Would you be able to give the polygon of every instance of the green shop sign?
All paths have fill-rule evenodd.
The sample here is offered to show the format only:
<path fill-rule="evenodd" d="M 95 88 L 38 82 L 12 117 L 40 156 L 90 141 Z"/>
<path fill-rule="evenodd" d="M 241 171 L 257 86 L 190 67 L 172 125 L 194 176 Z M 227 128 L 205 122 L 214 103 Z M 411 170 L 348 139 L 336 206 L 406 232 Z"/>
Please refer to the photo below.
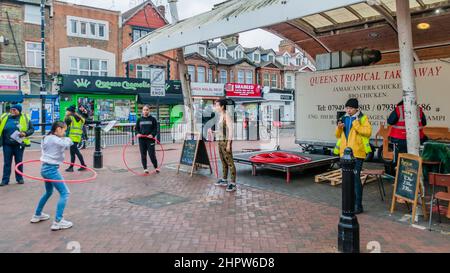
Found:
<path fill-rule="evenodd" d="M 150 92 L 150 86 L 151 88 L 150 80 L 146 79 L 121 78 L 117 77 L 99 77 L 91 76 L 69 75 L 58 75 L 58 85 L 61 93 L 103 93 L 126 94 L 134 94 Z"/>

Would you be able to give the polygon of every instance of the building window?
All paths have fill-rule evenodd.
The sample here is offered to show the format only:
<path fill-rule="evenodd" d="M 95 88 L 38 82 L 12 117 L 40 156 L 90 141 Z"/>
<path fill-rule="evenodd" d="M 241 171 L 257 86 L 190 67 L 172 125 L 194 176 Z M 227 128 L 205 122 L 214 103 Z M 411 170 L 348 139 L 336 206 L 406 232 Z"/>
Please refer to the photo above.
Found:
<path fill-rule="evenodd" d="M 208 81 L 209 83 L 213 83 L 213 70 L 212 69 L 208 69 Z"/>
<path fill-rule="evenodd" d="M 205 67 L 200 66 L 198 67 L 197 68 L 197 82 L 201 82 L 202 83 L 206 82 L 206 74 Z"/>
<path fill-rule="evenodd" d="M 286 88 L 291 89 L 293 88 L 293 84 L 292 77 L 291 75 L 287 75 L 286 78 Z"/>
<path fill-rule="evenodd" d="M 195 66 L 190 65 L 189 67 L 188 65 L 188 73 L 190 77 L 190 81 L 193 82 L 195 82 L 196 81 L 195 76 Z"/>
<path fill-rule="evenodd" d="M 234 70 L 230 70 L 230 82 L 235 82 L 234 75 Z"/>
<path fill-rule="evenodd" d="M 277 88 L 278 84 L 278 75 L 274 74 L 271 75 L 271 80 L 270 87 L 275 88 Z"/>
<path fill-rule="evenodd" d="M 218 57 L 223 59 L 226 58 L 226 49 L 222 48 L 218 48 Z"/>
<path fill-rule="evenodd" d="M 301 66 L 302 64 L 302 58 L 301 57 L 297 57 L 296 60 L 296 64 L 297 66 Z"/>
<path fill-rule="evenodd" d="M 249 70 L 247 70 L 246 73 L 246 82 L 244 83 L 249 84 L 253 84 L 253 71 Z"/>
<path fill-rule="evenodd" d="M 36 5 L 25 5 L 25 17 L 24 19 L 25 23 L 36 24 L 40 25 L 41 23 L 41 15 L 40 6 Z"/>
<path fill-rule="evenodd" d="M 274 56 L 273 55 L 269 55 L 268 57 L 268 61 L 270 62 L 274 62 Z"/>
<path fill-rule="evenodd" d="M 108 76 L 108 64 L 106 60 L 91 59 L 81 58 L 71 58 L 71 61 L 70 74 L 78 75 L 91 76 Z"/>
<path fill-rule="evenodd" d="M 285 65 L 289 65 L 289 56 L 285 55 L 283 58 L 283 64 Z"/>
<path fill-rule="evenodd" d="M 205 56 L 206 55 L 206 51 L 205 47 L 199 47 L 199 51 L 200 55 L 201 55 Z"/>
<path fill-rule="evenodd" d="M 241 84 L 245 83 L 245 79 L 244 79 L 245 77 L 244 72 L 243 70 L 239 70 L 238 73 L 238 83 L 243 83 Z"/>
<path fill-rule="evenodd" d="M 227 82 L 227 71 L 225 70 L 220 70 L 220 83 L 222 83 L 226 84 Z"/>
<path fill-rule="evenodd" d="M 265 73 L 263 77 L 263 86 L 270 86 L 270 75 L 266 73 Z"/>
<path fill-rule="evenodd" d="M 151 78 L 150 67 L 147 65 L 137 65 L 136 68 L 136 77 L 138 78 L 149 79 Z"/>
<path fill-rule="evenodd" d="M 243 57 L 243 52 L 240 50 L 239 49 L 236 53 L 238 59 L 244 58 Z"/>
<path fill-rule="evenodd" d="M 29 67 L 41 68 L 42 67 L 41 62 L 41 43 L 31 42 L 26 42 L 26 66 Z"/>
<path fill-rule="evenodd" d="M 82 18 L 69 16 L 67 18 L 67 35 L 70 36 L 84 38 L 105 40 L 109 40 L 108 33 L 108 22 L 104 21 L 95 20 L 86 18 Z"/>
<path fill-rule="evenodd" d="M 255 52 L 253 56 L 254 58 L 254 62 L 259 63 L 260 61 L 260 54 L 256 53 Z"/>
<path fill-rule="evenodd" d="M 142 37 L 146 36 L 147 34 L 151 32 L 151 30 L 147 29 L 133 29 L 133 33 L 132 38 L 133 42 L 137 41 L 138 40 Z"/>

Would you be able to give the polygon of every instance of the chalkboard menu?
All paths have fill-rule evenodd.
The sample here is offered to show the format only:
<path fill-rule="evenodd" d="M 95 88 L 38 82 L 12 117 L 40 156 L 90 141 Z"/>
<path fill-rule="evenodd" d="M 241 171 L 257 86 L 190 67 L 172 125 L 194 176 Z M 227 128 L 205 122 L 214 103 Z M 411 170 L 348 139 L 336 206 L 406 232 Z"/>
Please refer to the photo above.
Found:
<path fill-rule="evenodd" d="M 402 157 L 398 162 L 397 177 L 397 181 L 395 190 L 395 194 L 399 197 L 412 201 L 414 201 L 416 196 L 416 192 L 419 181 L 419 162 L 416 160 L 404 157 Z"/>
<path fill-rule="evenodd" d="M 421 157 L 415 155 L 409 154 L 399 154 L 397 165 L 397 170 L 395 180 L 392 203 L 390 212 L 393 213 L 395 208 L 396 202 L 401 200 L 404 202 L 413 203 L 411 223 L 414 223 L 418 201 L 419 195 L 422 191 L 421 185 L 422 165 L 422 161 Z M 425 202 L 422 195 L 420 194 L 422 201 L 422 209 L 424 217 L 426 218 L 426 210 L 424 206 Z"/>
<path fill-rule="evenodd" d="M 211 173 L 212 169 L 207 151 L 205 142 L 201 139 L 200 135 L 196 134 L 187 134 L 183 144 L 180 161 L 178 167 L 178 173 L 181 165 L 186 165 L 191 167 L 191 176 L 194 170 L 198 165 L 202 165 L 209 166 Z"/>

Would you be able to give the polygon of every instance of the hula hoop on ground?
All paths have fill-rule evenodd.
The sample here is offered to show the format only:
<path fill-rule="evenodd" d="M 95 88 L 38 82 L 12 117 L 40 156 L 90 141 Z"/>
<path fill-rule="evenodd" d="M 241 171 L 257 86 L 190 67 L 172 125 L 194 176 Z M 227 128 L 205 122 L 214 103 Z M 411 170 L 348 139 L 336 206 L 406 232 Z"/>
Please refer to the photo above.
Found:
<path fill-rule="evenodd" d="M 60 180 L 46 179 L 41 177 L 37 177 L 25 174 L 19 170 L 19 167 L 25 165 L 23 164 L 28 164 L 32 163 L 43 162 L 40 160 L 28 160 L 30 161 L 25 161 L 20 163 L 16 165 L 15 170 L 17 173 L 24 177 L 34 180 L 43 182 L 54 183 L 59 183 L 63 182 L 69 184 L 77 184 L 86 183 L 95 180 L 97 177 L 97 172 L 91 168 L 77 164 L 64 161 L 63 163 L 67 165 L 69 165 L 80 168 L 83 168 L 90 172 L 94 174 L 92 177 L 84 179 L 68 180 Z"/>
<path fill-rule="evenodd" d="M 126 159 L 126 151 L 128 147 L 132 145 L 132 143 L 136 141 L 136 139 L 143 138 L 147 138 L 153 140 L 160 146 L 162 153 L 162 158 L 160 163 L 157 169 L 159 169 L 163 166 L 165 154 L 164 148 L 162 144 L 155 138 L 144 135 L 137 135 L 127 144 L 123 146 L 122 157 L 123 162 L 127 169 L 127 170 L 136 175 L 139 176 L 143 177 L 151 175 L 156 173 L 156 170 L 154 170 L 148 174 L 144 173 L 139 173 L 131 169 L 128 165 L 128 163 Z"/>

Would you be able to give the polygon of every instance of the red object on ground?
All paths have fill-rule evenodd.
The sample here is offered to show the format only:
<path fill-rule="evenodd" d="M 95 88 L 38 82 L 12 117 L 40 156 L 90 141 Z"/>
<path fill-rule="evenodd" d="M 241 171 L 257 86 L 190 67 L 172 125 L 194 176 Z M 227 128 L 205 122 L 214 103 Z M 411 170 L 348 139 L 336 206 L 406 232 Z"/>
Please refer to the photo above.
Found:
<path fill-rule="evenodd" d="M 273 152 L 271 153 L 262 153 L 257 155 L 250 158 L 250 161 L 254 163 L 271 163 L 292 164 L 297 164 L 311 162 L 312 160 L 311 158 L 300 156 L 297 155 L 284 152 Z"/>
<path fill-rule="evenodd" d="M 64 162 L 64 165 L 65 164 L 80 168 L 83 168 L 92 173 L 93 173 L 93 176 L 89 178 L 84 179 L 70 180 L 59 180 L 45 179 L 41 177 L 36 177 L 25 174 L 19 170 L 19 167 L 25 164 L 41 162 L 41 160 L 32 160 L 28 161 L 22 162 L 16 165 L 15 170 L 16 172 L 24 177 L 34 180 L 43 182 L 58 183 L 65 182 L 63 183 L 73 184 L 86 183 L 95 180 L 97 177 L 97 172 L 91 168 L 77 164 L 68 162 Z"/>
<path fill-rule="evenodd" d="M 148 176 L 151 174 L 157 173 L 156 172 L 156 170 L 153 171 L 147 174 L 145 173 L 139 173 L 131 169 L 128 165 L 128 163 L 126 159 L 126 151 L 128 147 L 132 145 L 133 141 L 135 141 L 139 138 L 147 138 L 155 140 L 155 141 L 161 148 L 162 154 L 162 158 L 158 168 L 159 170 L 163 165 L 165 153 L 164 149 L 161 143 L 155 138 L 151 138 L 147 136 L 143 135 L 137 135 L 127 144 L 123 146 L 122 154 L 122 158 L 123 162 L 128 170 L 129 171 L 134 174 L 138 176 Z"/>

